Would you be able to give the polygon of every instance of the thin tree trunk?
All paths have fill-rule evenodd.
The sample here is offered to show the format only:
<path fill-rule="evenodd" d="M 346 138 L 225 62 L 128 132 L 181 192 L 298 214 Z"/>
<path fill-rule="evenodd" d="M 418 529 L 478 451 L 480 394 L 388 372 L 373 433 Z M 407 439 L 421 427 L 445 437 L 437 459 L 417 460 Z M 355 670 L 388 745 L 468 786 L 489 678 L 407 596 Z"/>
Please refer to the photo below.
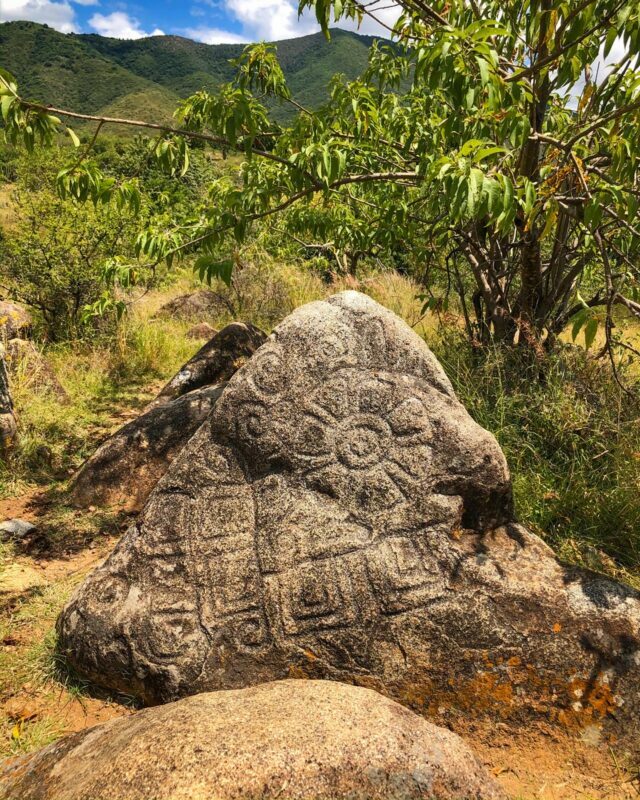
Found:
<path fill-rule="evenodd" d="M 521 267 L 521 288 L 518 306 L 525 322 L 529 324 L 536 333 L 540 332 L 538 309 L 544 299 L 541 248 L 535 221 L 530 229 L 522 232 Z M 530 125 L 532 134 L 542 133 L 550 94 L 550 78 L 545 74 L 541 80 L 536 76 L 533 82 L 533 98 L 530 109 Z M 520 174 L 539 186 L 540 178 L 541 142 L 534 136 L 530 136 L 524 145 L 521 156 Z M 535 61 L 541 61 L 548 56 L 548 47 L 546 34 L 548 18 L 551 12 L 551 0 L 542 0 L 541 6 L 542 16 L 539 39 Z"/>
<path fill-rule="evenodd" d="M 10 395 L 8 373 L 5 361 L 5 354 L 3 345 L 0 342 L 0 458 L 5 457 L 10 451 L 14 443 L 17 429 L 12 400 Z"/>

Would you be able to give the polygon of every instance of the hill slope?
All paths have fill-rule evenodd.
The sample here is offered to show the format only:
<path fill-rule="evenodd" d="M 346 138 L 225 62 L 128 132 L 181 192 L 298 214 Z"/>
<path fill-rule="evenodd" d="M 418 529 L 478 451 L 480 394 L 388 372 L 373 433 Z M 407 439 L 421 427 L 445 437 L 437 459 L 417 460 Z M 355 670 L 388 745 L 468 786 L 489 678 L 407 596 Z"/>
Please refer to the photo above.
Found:
<path fill-rule="evenodd" d="M 233 76 L 235 68 L 228 62 L 241 54 L 244 45 L 207 45 L 176 36 L 153 37 L 135 40 L 118 40 L 91 34 L 62 34 L 46 26 L 28 22 L 0 23 L 0 65 L 16 76 L 23 96 L 86 113 L 135 107 L 140 100 L 142 118 L 166 108 L 166 115 L 174 109 L 178 98 L 185 97 L 202 88 L 213 89 Z M 334 29 L 330 43 L 320 33 L 276 43 L 281 64 L 295 98 L 302 103 L 316 107 L 327 98 L 326 87 L 333 74 L 341 72 L 354 79 L 365 67 L 372 38 Z M 285 117 L 288 112 L 282 108 L 279 113 Z"/>

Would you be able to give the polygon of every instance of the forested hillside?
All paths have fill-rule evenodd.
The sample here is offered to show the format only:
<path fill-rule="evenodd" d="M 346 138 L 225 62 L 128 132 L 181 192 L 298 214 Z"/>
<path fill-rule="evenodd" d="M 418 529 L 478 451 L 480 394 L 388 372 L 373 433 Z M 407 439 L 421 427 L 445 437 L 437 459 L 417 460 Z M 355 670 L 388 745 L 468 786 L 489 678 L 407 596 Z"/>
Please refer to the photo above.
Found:
<path fill-rule="evenodd" d="M 234 76 L 234 68 L 230 62 L 241 54 L 244 45 L 207 45 L 176 36 L 153 37 L 135 40 L 119 40 L 93 35 L 62 34 L 44 25 L 28 22 L 13 22 L 0 25 L 0 62 L 15 75 L 26 96 L 39 99 L 46 98 L 50 104 L 70 107 L 85 113 L 131 114 L 146 120 L 156 120 L 172 113 L 179 99 L 202 89 L 213 90 Z M 366 65 L 368 51 L 373 39 L 336 29 L 329 43 L 321 33 L 277 43 L 279 58 L 295 98 L 305 105 L 316 107 L 326 100 L 328 82 L 335 73 L 345 73 L 350 80 L 360 74 Z M 288 116 L 290 109 L 282 109 L 281 116 Z"/>

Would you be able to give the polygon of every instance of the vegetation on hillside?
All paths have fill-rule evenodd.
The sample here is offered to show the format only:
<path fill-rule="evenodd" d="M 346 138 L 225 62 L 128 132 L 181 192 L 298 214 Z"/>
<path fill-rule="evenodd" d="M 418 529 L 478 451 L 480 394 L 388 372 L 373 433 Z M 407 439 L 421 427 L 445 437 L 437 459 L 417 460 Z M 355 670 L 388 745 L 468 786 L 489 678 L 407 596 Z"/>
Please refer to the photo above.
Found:
<path fill-rule="evenodd" d="M 1 65 L 16 77 L 26 98 L 47 100 L 51 105 L 71 108 L 84 113 L 132 117 L 150 122 L 168 122 L 179 100 L 201 89 L 217 91 L 221 84 L 233 79 L 234 69 L 231 62 L 242 54 L 243 45 L 207 45 L 176 36 L 156 37 L 133 40 L 117 40 L 93 34 L 62 34 L 47 26 L 25 21 L 0 24 Z M 278 42 L 277 48 L 295 97 L 301 102 L 315 108 L 326 101 L 328 84 L 335 73 L 343 73 L 352 80 L 366 68 L 369 48 L 374 39 L 337 30 L 331 43 L 319 34 Z M 292 109 L 276 102 L 272 108 L 277 119 L 291 119 Z"/>

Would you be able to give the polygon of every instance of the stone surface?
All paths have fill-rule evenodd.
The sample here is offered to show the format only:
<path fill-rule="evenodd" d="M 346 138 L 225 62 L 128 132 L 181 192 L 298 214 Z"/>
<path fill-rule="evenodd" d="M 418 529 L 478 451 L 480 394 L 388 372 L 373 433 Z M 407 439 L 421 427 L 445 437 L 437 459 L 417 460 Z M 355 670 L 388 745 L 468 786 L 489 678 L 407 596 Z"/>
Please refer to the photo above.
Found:
<path fill-rule="evenodd" d="M 207 317 L 216 313 L 220 308 L 220 302 L 218 297 L 213 291 L 202 289 L 194 292 L 178 296 L 162 306 L 159 311 L 160 315 L 167 316 L 186 321 L 201 321 Z"/>
<path fill-rule="evenodd" d="M 6 362 L 10 373 L 14 375 L 20 373 L 23 385 L 34 391 L 45 389 L 55 394 L 59 401 L 64 403 L 68 402 L 68 396 L 50 364 L 33 342 L 25 339 L 13 338 L 8 341 L 6 347 Z"/>
<path fill-rule="evenodd" d="M 61 650 L 80 673 L 104 685 L 132 693 L 151 703 L 209 689 L 234 688 L 288 676 L 328 678 L 365 684 L 445 722 L 480 714 L 521 724 L 535 718 L 577 729 L 591 724 L 638 747 L 640 652 L 640 599 L 638 593 L 599 576 L 560 565 L 542 541 L 514 523 L 508 467 L 495 439 L 469 417 L 429 348 L 402 321 L 363 295 L 349 292 L 301 308 L 286 319 L 246 365 L 229 381 L 213 413 L 160 481 L 138 521 L 123 538 L 109 559 L 84 582 L 58 619 Z"/>
<path fill-rule="evenodd" d="M 0 773 L 0 799 L 5 800 L 252 800 L 419 800 L 497 800 L 504 796 L 461 739 L 449 731 L 430 724 L 403 707 L 367 689 L 320 681 L 283 681 L 238 691 L 209 693 L 145 711 L 74 735 L 14 763 Z"/>
<path fill-rule="evenodd" d="M 220 383 L 228 380 L 253 354 L 267 339 L 266 334 L 255 326 L 235 321 L 224 328 L 209 340 L 178 372 L 160 392 L 151 405 L 157 405 L 168 401 L 201 387 Z"/>
<path fill-rule="evenodd" d="M 191 392 L 183 396 L 152 408 L 124 426 L 106 440 L 83 465 L 73 478 L 70 488 L 70 499 L 76 507 L 87 507 L 92 505 L 111 506 L 119 505 L 125 510 L 135 512 L 141 509 L 153 489 L 172 463 L 210 413 L 222 392 L 222 386 L 209 386 Z"/>
<path fill-rule="evenodd" d="M 10 389 L 4 344 L 0 340 L 0 458 L 4 458 L 10 453 L 14 446 L 17 430 L 17 426 Z"/>
<path fill-rule="evenodd" d="M 36 527 L 33 523 L 20 519 L 11 519 L 0 523 L 0 541 L 5 540 L 18 540 L 22 539 L 36 531 Z"/>
<path fill-rule="evenodd" d="M 204 339 L 208 340 L 218 333 L 218 330 L 205 321 L 194 326 L 187 331 L 186 337 L 190 339 L 202 340 Z"/>
<path fill-rule="evenodd" d="M 16 303 L 0 300 L 0 341 L 5 341 L 19 336 L 29 330 L 33 323 L 30 313 L 22 306 Z"/>

